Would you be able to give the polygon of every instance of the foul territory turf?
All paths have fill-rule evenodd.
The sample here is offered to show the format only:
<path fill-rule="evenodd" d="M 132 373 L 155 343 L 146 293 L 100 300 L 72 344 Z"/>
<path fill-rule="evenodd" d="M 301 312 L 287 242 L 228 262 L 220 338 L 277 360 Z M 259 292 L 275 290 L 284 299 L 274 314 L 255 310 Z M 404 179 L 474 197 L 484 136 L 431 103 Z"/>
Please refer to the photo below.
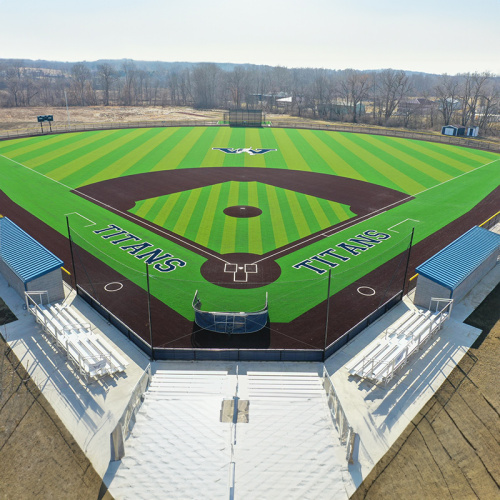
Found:
<path fill-rule="evenodd" d="M 146 300 L 146 264 L 149 268 L 153 308 L 154 344 L 165 347 L 216 346 L 323 348 L 329 270 L 331 274 L 330 293 L 332 297 L 327 344 L 403 287 L 412 228 L 414 233 L 410 270 L 457 235 L 499 210 L 500 154 L 428 142 L 371 135 L 320 131 L 264 128 L 184 127 L 83 132 L 12 140 L 0 143 L 0 214 L 8 216 L 65 260 L 65 265 L 79 284 L 147 340 L 149 336 Z M 237 341 L 197 332 L 191 302 L 197 289 L 205 311 L 251 311 L 261 309 L 268 293 L 270 323 L 266 333 Z M 70 262 L 66 216 L 69 222 L 76 259 Z"/>

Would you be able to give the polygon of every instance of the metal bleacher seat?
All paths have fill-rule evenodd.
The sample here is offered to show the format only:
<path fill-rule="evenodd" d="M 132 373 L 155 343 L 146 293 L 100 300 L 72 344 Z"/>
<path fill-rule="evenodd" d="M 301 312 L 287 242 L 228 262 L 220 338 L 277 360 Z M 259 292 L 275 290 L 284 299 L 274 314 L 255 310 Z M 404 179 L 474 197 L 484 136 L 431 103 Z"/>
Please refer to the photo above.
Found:
<path fill-rule="evenodd" d="M 53 338 L 59 348 L 65 353 L 67 357 L 75 366 L 86 381 L 95 380 L 106 375 L 111 375 L 124 371 L 128 363 L 108 342 L 92 331 L 92 325 L 81 316 L 71 307 L 54 304 L 42 305 L 35 302 L 27 295 L 27 306 L 47 333 Z"/>
<path fill-rule="evenodd" d="M 440 329 L 442 324 L 450 316 L 451 300 L 448 305 L 441 310 L 434 313 L 429 310 L 424 311 L 416 309 L 408 311 L 392 325 L 383 332 L 383 336 L 381 335 L 367 346 L 356 356 L 351 364 L 347 367 L 350 374 L 371 380 L 376 383 L 387 383 L 399 368 L 406 364 L 411 355 L 417 351 L 436 331 Z M 442 301 L 445 299 L 437 299 Z"/>

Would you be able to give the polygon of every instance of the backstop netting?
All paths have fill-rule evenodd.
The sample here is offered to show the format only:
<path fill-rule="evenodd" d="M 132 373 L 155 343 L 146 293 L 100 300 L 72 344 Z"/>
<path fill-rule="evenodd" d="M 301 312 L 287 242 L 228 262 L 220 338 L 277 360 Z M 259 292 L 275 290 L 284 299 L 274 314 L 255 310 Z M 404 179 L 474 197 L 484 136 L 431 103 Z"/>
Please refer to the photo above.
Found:
<path fill-rule="evenodd" d="M 194 296 L 192 304 L 195 315 L 195 323 L 200 327 L 209 331 L 228 334 L 239 334 L 254 333 L 262 329 L 266 326 L 268 319 L 268 296 L 266 292 L 266 301 L 263 309 L 253 312 L 213 312 L 201 310 L 202 304 L 199 298 L 197 290 Z"/>
<path fill-rule="evenodd" d="M 264 121 L 265 117 L 262 110 L 252 110 L 234 109 L 230 109 L 229 111 L 224 113 L 224 122 L 229 124 L 232 127 L 261 127 Z"/>

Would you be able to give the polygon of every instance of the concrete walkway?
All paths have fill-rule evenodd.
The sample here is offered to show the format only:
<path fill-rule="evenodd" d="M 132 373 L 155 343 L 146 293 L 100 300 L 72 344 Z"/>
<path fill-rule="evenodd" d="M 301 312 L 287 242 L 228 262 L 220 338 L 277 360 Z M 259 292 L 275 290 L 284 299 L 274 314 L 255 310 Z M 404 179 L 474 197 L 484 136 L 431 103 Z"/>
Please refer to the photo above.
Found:
<path fill-rule="evenodd" d="M 186 363 L 174 362 L 154 363 L 153 371 L 199 372 L 197 377 L 208 370 L 226 371 L 225 382 L 207 396 L 209 402 L 207 407 L 193 405 L 192 398 L 184 415 L 184 398 L 166 398 L 178 402 L 169 404 L 154 403 L 156 418 L 169 420 L 172 425 L 164 426 L 161 432 L 150 433 L 147 416 L 138 427 L 137 451 L 144 435 L 153 461 L 142 473 L 151 484 L 162 473 L 172 481 L 174 477 L 168 473 L 169 468 L 156 467 L 154 475 L 148 475 L 160 450 L 176 450 L 172 456 L 179 458 L 194 449 L 188 443 L 200 443 L 200 449 L 222 459 L 224 472 L 213 490 L 215 497 L 232 495 L 244 498 L 348 498 L 356 489 L 414 419 L 460 361 L 481 331 L 462 323 L 500 280 L 500 264 L 453 310 L 452 316 L 433 342 L 428 344 L 386 387 L 377 387 L 349 376 L 345 367 L 356 353 L 384 331 L 408 306 L 404 301 L 360 334 L 325 363 L 350 424 L 358 435 L 354 464 L 347 467 L 344 448 L 340 446 L 321 388 L 322 363 Z M 35 382 L 99 473 L 109 472 L 106 477 L 112 493 L 116 486 L 117 498 L 125 498 L 134 486 L 133 437 L 127 441 L 123 463 L 130 470 L 122 475 L 119 462 L 108 468 L 110 456 L 110 434 L 126 408 L 132 391 L 148 365 L 147 357 L 78 297 L 71 293 L 67 300 L 95 326 L 95 332 L 106 337 L 130 362 L 125 374 L 86 385 L 68 364 L 64 356 L 54 349 L 30 314 L 23 307 L 25 302 L 0 278 L 0 295 L 19 320 L 1 327 L 2 333 Z M 223 400 L 236 398 L 250 401 L 249 423 L 223 424 L 216 412 Z M 182 486 L 185 498 L 199 497 L 204 488 L 194 480 L 195 472 L 187 467 L 175 469 L 175 481 Z M 164 491 L 146 489 L 140 494 L 147 498 L 165 498 Z M 206 442 L 206 425 L 217 430 L 217 439 Z M 182 414 L 199 424 L 185 429 Z M 175 436 L 174 429 L 183 431 Z"/>
<path fill-rule="evenodd" d="M 0 295 L 7 305 L 19 320 L 0 327 L 2 334 L 31 377 L 88 458 L 98 473 L 103 476 L 108 467 L 111 454 L 110 435 L 128 404 L 130 395 L 149 362 L 145 354 L 106 321 L 73 291 L 65 285 L 67 296 L 64 303 L 77 309 L 93 326 L 94 333 L 101 335 L 115 347 L 129 362 L 126 372 L 113 377 L 107 377 L 97 382 L 87 384 L 68 362 L 65 356 L 53 346 L 32 314 L 27 311 L 23 300 L 6 282 L 0 275 Z"/>

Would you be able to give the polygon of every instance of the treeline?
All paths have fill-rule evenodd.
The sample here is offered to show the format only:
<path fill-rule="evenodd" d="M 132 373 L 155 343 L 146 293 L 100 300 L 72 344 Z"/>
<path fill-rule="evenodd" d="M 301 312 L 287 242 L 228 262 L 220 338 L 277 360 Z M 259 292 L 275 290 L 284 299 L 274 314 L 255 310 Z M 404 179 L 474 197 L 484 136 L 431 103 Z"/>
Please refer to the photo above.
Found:
<path fill-rule="evenodd" d="M 465 126 L 480 126 L 482 135 L 500 120 L 500 78 L 490 73 L 468 73 L 453 75 L 436 75 L 388 69 L 375 71 L 337 70 L 206 63 L 168 63 L 125 60 L 70 63 L 39 61 L 7 60 L 0 60 L 0 107 L 42 106 L 47 107 L 75 106 L 191 106 L 202 109 L 221 109 L 245 107 L 262 109 L 267 112 L 288 114 L 318 119 L 421 129 L 434 129 L 444 124 L 456 123 Z"/>

